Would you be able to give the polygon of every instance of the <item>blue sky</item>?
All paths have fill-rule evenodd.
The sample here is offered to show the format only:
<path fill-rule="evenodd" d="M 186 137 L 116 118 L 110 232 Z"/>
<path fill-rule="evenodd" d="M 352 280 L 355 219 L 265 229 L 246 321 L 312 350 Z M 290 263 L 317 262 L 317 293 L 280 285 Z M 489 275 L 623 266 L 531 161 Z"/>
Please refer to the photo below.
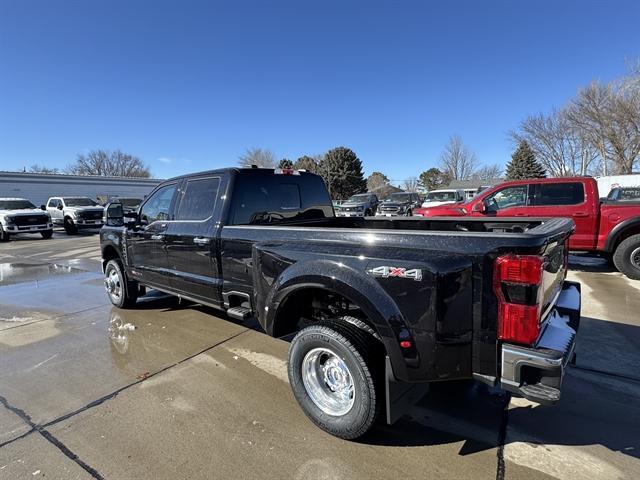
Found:
<path fill-rule="evenodd" d="M 439 155 L 449 136 L 458 133 L 483 163 L 507 163 L 512 149 L 506 134 L 525 116 L 560 106 L 592 79 L 608 80 L 626 73 L 625 61 L 640 58 L 640 1 L 443 1 L 439 2 L 273 1 L 58 1 L 0 0 L 0 170 L 15 170 L 35 164 L 64 168 L 80 153 L 96 148 L 120 149 L 143 158 L 157 178 L 236 164 L 239 155 L 251 146 L 272 149 L 278 158 L 320 153 L 340 144 L 354 149 L 363 162 L 366 175 L 378 169 L 394 180 L 403 180 L 437 164 Z"/>

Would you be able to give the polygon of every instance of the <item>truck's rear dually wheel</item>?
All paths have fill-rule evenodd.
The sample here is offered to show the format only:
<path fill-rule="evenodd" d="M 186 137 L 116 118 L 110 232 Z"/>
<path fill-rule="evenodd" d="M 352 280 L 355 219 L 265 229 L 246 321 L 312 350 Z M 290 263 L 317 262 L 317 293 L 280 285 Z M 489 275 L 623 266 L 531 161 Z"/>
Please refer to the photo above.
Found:
<path fill-rule="evenodd" d="M 293 340 L 289 351 L 288 374 L 293 393 L 304 412 L 316 425 L 331 434 L 346 439 L 353 439 L 362 436 L 373 426 L 381 409 L 383 392 L 380 386 L 381 375 L 380 356 L 381 345 L 370 333 L 340 319 L 336 319 L 307 327 L 300 331 Z"/>

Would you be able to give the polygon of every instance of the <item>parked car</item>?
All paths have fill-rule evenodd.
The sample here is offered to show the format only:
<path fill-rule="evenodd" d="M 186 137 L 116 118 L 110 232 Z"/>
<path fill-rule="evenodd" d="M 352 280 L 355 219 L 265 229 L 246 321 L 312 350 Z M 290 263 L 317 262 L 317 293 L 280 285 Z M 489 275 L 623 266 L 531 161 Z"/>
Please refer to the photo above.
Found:
<path fill-rule="evenodd" d="M 104 208 L 93 200 L 87 197 L 51 197 L 43 208 L 49 213 L 54 225 L 63 226 L 68 235 L 76 234 L 81 229 L 101 228 L 103 224 L 103 220 Z"/>
<path fill-rule="evenodd" d="M 503 183 L 481 193 L 465 204 L 422 209 L 421 214 L 428 217 L 441 216 L 467 216 L 489 218 L 505 216 L 530 217 L 563 217 L 572 218 L 576 224 L 576 229 L 569 242 L 569 250 L 595 252 L 612 259 L 617 269 L 632 279 L 640 279 L 640 204 L 632 202 L 600 202 L 597 181 L 589 177 L 566 177 L 523 180 Z"/>
<path fill-rule="evenodd" d="M 50 216 L 39 209 L 32 203 L 28 200 L 20 198 L 0 198 L 0 241 L 6 241 L 10 240 L 10 236 L 19 233 L 38 233 L 45 239 L 51 238 L 53 233 L 53 226 Z"/>
<path fill-rule="evenodd" d="M 373 426 L 381 411 L 386 411 L 386 422 L 393 423 L 425 390 L 429 383 L 473 378 L 547 405 L 559 400 L 564 369 L 572 357 L 580 315 L 580 284 L 565 281 L 567 265 L 567 240 L 575 225 L 570 219 L 471 218 L 449 219 L 369 218 L 336 218 L 323 180 L 318 175 L 302 172 L 278 173 L 272 169 L 229 168 L 188 175 L 164 181 L 143 201 L 135 221 L 125 222 L 121 203 L 107 206 L 107 224 L 100 232 L 102 261 L 108 298 L 117 307 L 133 307 L 144 286 L 217 308 L 238 321 L 256 319 L 270 336 L 292 336 L 287 366 L 290 385 L 302 409 L 315 424 L 331 434 L 348 439 L 360 437 Z"/>
<path fill-rule="evenodd" d="M 417 193 L 397 192 L 398 193 L 393 193 L 386 199 L 378 205 L 376 216 L 384 216 L 388 217 L 397 216 L 412 216 L 413 209 L 420 207 L 421 203 L 420 197 Z"/>
<path fill-rule="evenodd" d="M 446 204 L 465 202 L 466 198 L 465 190 L 460 189 L 440 189 L 438 190 L 433 190 L 427 194 L 422 204 L 422 208 L 433 207 Z M 414 214 L 419 213 L 417 210 Z"/>
<path fill-rule="evenodd" d="M 336 216 L 349 217 L 355 217 L 370 216 L 374 215 L 379 204 L 380 203 L 377 195 L 370 193 L 352 195 L 348 200 L 344 201 L 335 211 Z"/>
<path fill-rule="evenodd" d="M 605 200 L 608 201 L 631 202 L 638 202 L 640 205 L 640 187 L 616 187 L 611 189 Z"/>

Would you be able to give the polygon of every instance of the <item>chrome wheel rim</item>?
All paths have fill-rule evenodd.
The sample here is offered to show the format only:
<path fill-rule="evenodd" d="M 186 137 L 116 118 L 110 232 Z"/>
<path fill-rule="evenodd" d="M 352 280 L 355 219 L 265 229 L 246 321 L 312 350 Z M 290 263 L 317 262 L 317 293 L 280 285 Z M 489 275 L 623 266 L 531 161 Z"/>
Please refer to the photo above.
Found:
<path fill-rule="evenodd" d="M 632 252 L 630 257 L 632 265 L 637 268 L 640 269 L 640 247 L 638 247 Z"/>
<path fill-rule="evenodd" d="M 334 416 L 343 416 L 351 410 L 355 402 L 355 392 L 353 378 L 346 364 L 339 356 L 329 349 L 325 348 L 315 348 L 307 353 L 302 362 L 302 380 L 307 393 L 316 406 L 325 413 Z"/>
<path fill-rule="evenodd" d="M 122 285 L 119 273 L 117 271 L 114 267 L 110 267 L 107 274 L 105 281 L 105 287 L 109 295 L 113 301 L 117 303 L 120 299 L 122 294 Z"/>

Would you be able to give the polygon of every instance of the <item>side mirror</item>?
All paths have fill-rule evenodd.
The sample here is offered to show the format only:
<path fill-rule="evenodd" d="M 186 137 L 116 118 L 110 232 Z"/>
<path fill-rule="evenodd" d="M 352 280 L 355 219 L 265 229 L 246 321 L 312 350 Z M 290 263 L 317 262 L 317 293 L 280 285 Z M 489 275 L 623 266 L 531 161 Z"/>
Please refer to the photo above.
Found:
<path fill-rule="evenodd" d="M 42 211 L 46 211 L 46 206 L 44 205 L 40 205 L 40 207 L 39 207 Z"/>
<path fill-rule="evenodd" d="M 107 204 L 106 211 L 106 219 L 105 224 L 108 226 L 124 226 L 124 212 L 121 203 L 114 203 Z"/>
<path fill-rule="evenodd" d="M 487 206 L 484 200 L 482 200 L 474 205 L 472 209 L 475 213 L 476 212 L 483 214 L 487 213 Z"/>
<path fill-rule="evenodd" d="M 62 204 L 58 204 L 56 208 L 59 210 L 63 210 L 63 206 Z"/>

